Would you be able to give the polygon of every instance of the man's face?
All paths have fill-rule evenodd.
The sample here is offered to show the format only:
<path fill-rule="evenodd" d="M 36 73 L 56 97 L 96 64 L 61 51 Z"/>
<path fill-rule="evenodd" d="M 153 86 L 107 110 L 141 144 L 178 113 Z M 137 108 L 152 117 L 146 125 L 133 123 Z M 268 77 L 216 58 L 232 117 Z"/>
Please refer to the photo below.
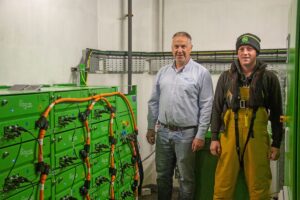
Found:
<path fill-rule="evenodd" d="M 252 46 L 248 45 L 243 45 L 239 47 L 238 52 L 238 58 L 241 65 L 241 66 L 246 67 L 251 67 L 255 66 L 256 60 L 257 54 L 256 56 L 256 51 Z"/>
<path fill-rule="evenodd" d="M 181 67 L 183 66 L 189 61 L 191 52 L 192 50 L 192 45 L 190 39 L 184 36 L 177 36 L 173 38 L 172 45 L 172 53 L 175 59 L 176 63 L 176 67 Z"/>

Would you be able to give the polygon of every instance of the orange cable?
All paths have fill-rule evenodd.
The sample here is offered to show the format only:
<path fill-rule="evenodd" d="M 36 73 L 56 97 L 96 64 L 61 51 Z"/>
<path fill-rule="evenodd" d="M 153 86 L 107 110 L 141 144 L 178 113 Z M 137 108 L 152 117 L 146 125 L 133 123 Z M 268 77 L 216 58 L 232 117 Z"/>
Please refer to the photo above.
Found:
<path fill-rule="evenodd" d="M 101 99 L 102 99 L 107 103 L 110 108 L 112 108 L 111 104 L 104 98 L 102 97 L 107 97 L 111 96 L 118 95 L 124 100 L 128 107 L 132 117 L 134 128 L 134 130 L 138 130 L 137 128 L 135 119 L 134 114 L 129 102 L 124 94 L 123 94 L 119 92 L 114 92 L 110 93 L 106 93 L 92 96 L 93 97 L 81 98 L 61 98 L 56 100 L 50 104 L 42 115 L 43 117 L 47 118 L 50 112 L 55 105 L 60 103 L 71 102 L 83 102 L 93 100 L 96 102 Z M 46 130 L 45 129 L 41 128 L 39 132 L 39 138 L 38 159 L 38 163 L 43 162 L 43 140 L 45 136 L 46 132 Z M 114 137 L 113 128 L 113 120 L 116 114 L 112 113 L 111 112 L 110 131 L 110 136 Z M 44 184 L 47 178 L 47 174 L 41 174 L 41 178 L 40 180 L 41 186 L 44 186 Z M 43 187 L 41 187 L 40 192 L 40 199 L 43 200 L 44 198 L 44 192 Z M 112 146 L 111 159 L 114 160 L 114 155 L 113 157 L 114 149 L 114 144 L 112 144 Z M 89 130 L 88 123 L 86 119 L 85 123 L 85 127 L 86 125 L 88 132 Z M 89 110 L 93 108 L 94 104 L 93 103 L 89 106 Z M 89 135 L 87 139 L 87 144 L 90 144 L 90 140 Z M 112 182 L 114 182 L 115 178 L 114 174 L 112 177 Z M 114 161 L 111 161 L 111 166 L 114 167 Z M 111 194 L 114 200 L 114 190 L 112 187 L 113 194 Z M 89 198 L 89 196 L 87 193 L 87 198 Z M 89 169 L 90 165 L 88 160 Z"/>

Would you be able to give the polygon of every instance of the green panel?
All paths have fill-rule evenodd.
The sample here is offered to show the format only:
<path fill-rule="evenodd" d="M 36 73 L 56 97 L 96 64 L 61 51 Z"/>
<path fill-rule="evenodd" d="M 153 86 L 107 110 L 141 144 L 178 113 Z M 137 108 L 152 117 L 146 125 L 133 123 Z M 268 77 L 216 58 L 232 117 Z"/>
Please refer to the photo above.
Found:
<path fill-rule="evenodd" d="M 131 164 L 131 162 L 126 161 L 128 162 L 123 162 L 119 164 L 120 167 L 119 172 L 117 178 L 117 180 L 120 185 L 129 184 L 130 184 L 130 186 L 133 181 L 135 174 L 135 166 Z M 129 178 L 129 183 L 127 183 Z"/>
<path fill-rule="evenodd" d="M 77 166 L 72 168 L 58 175 L 56 175 L 55 180 L 55 192 L 60 195 L 58 196 L 63 196 L 66 194 L 71 193 L 73 190 L 73 193 L 79 192 L 79 189 L 78 192 L 76 187 L 73 187 L 78 183 L 82 186 L 84 185 L 85 177 L 85 168 L 83 165 L 79 165 Z M 62 193 L 62 191 L 64 195 L 59 194 L 61 193 Z"/>
<path fill-rule="evenodd" d="M 90 88 L 89 91 L 89 95 L 92 96 L 101 94 L 105 94 L 115 92 L 119 89 L 116 87 L 101 87 L 99 88 Z"/>
<path fill-rule="evenodd" d="M 27 188 L 22 188 L 20 191 L 16 190 L 15 194 L 13 195 L 9 195 L 6 193 L 3 194 L 1 193 L 0 199 L 13 200 L 32 200 L 39 199 L 39 190 L 40 188 L 38 183 L 30 183 Z M 47 180 L 44 187 L 44 200 L 51 200 L 52 195 L 51 194 L 51 179 L 47 179 Z"/>
<path fill-rule="evenodd" d="M 56 134 L 55 135 L 55 152 L 58 153 L 70 149 L 72 149 L 79 146 L 83 147 L 85 143 L 85 132 L 84 128 L 79 128 L 75 129 L 60 133 Z"/>
<path fill-rule="evenodd" d="M 117 146 L 119 146 L 123 144 L 128 142 L 127 138 L 128 136 L 133 134 L 134 133 L 134 129 L 132 119 L 130 115 L 126 114 L 127 115 L 117 115 L 116 118 L 116 123 L 115 127 L 116 130 L 115 137 L 118 139 Z"/>
<path fill-rule="evenodd" d="M 1 85 L 0 86 L 0 91 L 4 89 L 5 89 L 5 90 L 9 88 L 9 86 Z"/>
<path fill-rule="evenodd" d="M 116 99 L 117 114 L 118 113 L 129 112 L 129 109 L 126 103 L 121 97 L 117 96 Z M 132 109 L 135 110 L 136 110 L 137 106 L 137 102 L 136 97 L 137 99 L 136 95 L 126 95 L 127 98 L 129 102 Z"/>
<path fill-rule="evenodd" d="M 287 89 L 288 87 L 287 96 L 287 103 L 286 114 L 289 118 L 288 119 L 287 127 L 285 137 L 285 168 L 284 185 L 287 186 L 288 193 L 289 199 L 299 199 L 300 197 L 299 183 L 300 179 L 300 175 L 299 168 L 300 164 L 299 155 L 300 150 L 299 125 L 300 121 L 299 110 L 300 103 L 299 99 L 300 85 L 299 78 L 300 74 L 299 69 L 300 59 L 299 55 L 300 41 L 300 5 L 297 0 L 292 0 L 290 9 L 289 18 L 289 39 L 288 62 L 288 72 Z"/>
<path fill-rule="evenodd" d="M 83 149 L 83 146 L 78 146 L 62 152 L 54 154 L 55 157 L 55 163 L 52 163 L 52 167 L 56 168 L 54 169 L 59 169 L 59 171 L 64 171 L 64 170 L 74 166 L 74 165 L 78 164 L 83 163 L 80 157 L 79 152 L 79 151 Z"/>
<path fill-rule="evenodd" d="M 79 113 L 83 112 L 87 109 L 85 108 L 77 108 L 75 109 L 69 109 L 66 111 L 59 112 L 55 112 L 54 117 L 55 115 L 54 120 L 55 132 L 59 132 L 67 130 L 76 128 L 84 126 L 83 125 L 83 124 L 79 119 L 78 117 Z"/>
<path fill-rule="evenodd" d="M 39 199 L 38 182 L 41 176 L 36 171 L 35 165 L 37 162 L 38 150 L 37 152 L 38 144 L 35 139 L 39 134 L 39 129 L 35 127 L 35 122 L 39 119 L 41 115 L 54 100 L 61 98 L 85 98 L 92 95 L 108 93 L 117 91 L 117 87 L 70 87 L 70 85 L 53 87 L 51 86 L 41 88 L 41 92 L 24 92 L 0 91 L 0 135 L 0 199 Z M 81 160 L 80 151 L 84 149 L 85 141 L 87 134 L 82 122 L 79 121 L 78 114 L 85 111 L 92 101 L 88 101 L 83 103 L 63 103 L 55 105 L 47 117 L 49 127 L 46 132 L 43 143 L 43 154 L 44 162 L 50 165 L 50 171 L 46 181 L 45 192 L 45 199 L 57 199 L 73 197 L 79 199 L 83 199 L 80 194 L 79 190 L 83 185 L 85 180 L 86 164 Z M 110 163 L 110 151 L 109 134 L 110 112 L 107 108 L 105 103 L 102 101 L 95 105 L 88 118 L 88 123 L 91 131 L 90 150 L 89 156 L 91 167 L 91 187 L 89 191 L 91 199 L 108 199 L 110 196 L 109 192 L 111 177 L 109 173 Z M 123 195 L 118 191 L 122 183 L 123 192 L 129 190 L 134 176 L 135 171 L 131 163 L 131 148 L 127 141 L 123 142 L 123 138 L 133 132 L 132 120 L 128 113 L 128 109 L 121 102 L 120 106 L 122 113 L 116 113 L 116 118 L 113 125 L 115 137 L 118 143 L 115 150 L 114 156 L 115 167 L 117 171 L 116 178 L 114 185 L 116 199 L 118 199 Z M 10 177 L 10 180 L 17 182 L 16 180 L 22 179 L 26 181 L 16 186 L 7 187 L 12 181 L 5 181 L 6 177 Z M 129 96 L 136 113 L 136 89 Z M 116 96 L 106 97 L 114 107 L 118 106 Z M 107 181 L 100 184 L 101 178 L 105 177 Z M 34 182 L 33 186 L 30 182 L 26 182 L 27 179 Z M 8 191 L 3 191 L 4 185 Z"/>
<path fill-rule="evenodd" d="M 134 200 L 135 198 L 135 194 L 133 192 L 131 187 L 133 182 L 132 178 L 128 177 L 127 177 L 125 178 L 124 178 L 123 182 L 120 183 L 120 187 L 118 189 L 117 195 L 118 199 L 130 200 Z"/>
<path fill-rule="evenodd" d="M 92 110 L 90 116 L 91 114 L 91 123 L 96 123 L 102 121 L 109 120 L 110 118 L 110 112 L 107 108 L 105 104 L 101 101 L 96 103 L 97 106 L 94 106 L 94 109 Z"/>
<path fill-rule="evenodd" d="M 108 152 L 110 152 L 110 147 L 109 140 L 108 136 L 103 136 L 95 140 L 92 140 L 91 145 L 91 155 L 94 157 L 98 157 L 98 156 Z"/>
<path fill-rule="evenodd" d="M 97 172 L 93 172 L 92 181 L 92 185 L 91 192 L 90 192 L 95 199 L 102 199 L 100 200 L 109 199 L 110 197 L 110 186 L 111 176 L 109 173 L 109 169 L 107 168 L 105 168 Z M 115 194 L 118 189 L 118 184 L 115 180 L 114 186 Z M 118 172 L 117 173 L 118 175 Z"/>
<path fill-rule="evenodd" d="M 97 157 L 92 158 L 91 161 L 92 169 L 92 173 L 95 173 L 105 168 L 109 168 L 110 164 L 110 152 L 106 152 L 108 153 L 104 153 Z"/>
<path fill-rule="evenodd" d="M 0 183 L 1 187 L 5 187 L 5 181 L 7 177 L 17 178 L 14 176 L 23 177 L 31 181 L 39 181 L 39 175 L 35 171 L 35 164 L 37 161 L 37 152 L 38 146 L 36 141 L 29 141 L 1 149 L 0 150 L 1 159 L 0 172 L 1 170 L 0 179 Z M 49 158 L 50 156 L 50 144 L 49 137 L 44 138 L 44 156 L 45 162 L 50 162 Z"/>
<path fill-rule="evenodd" d="M 127 144 L 124 144 L 120 146 L 119 145 L 116 149 L 116 152 L 118 152 L 118 156 L 116 156 L 117 159 L 121 159 L 119 160 L 126 158 L 124 157 L 132 156 L 132 148 L 130 143 L 125 143 Z"/>
<path fill-rule="evenodd" d="M 132 163 L 132 155 L 128 155 L 125 157 L 120 157 L 120 160 L 119 158 L 118 160 L 116 155 L 115 162 L 116 162 L 119 164 L 117 165 L 121 167 L 120 171 L 121 170 L 125 169 L 124 170 L 128 168 L 131 168 L 133 166 Z"/>
<path fill-rule="evenodd" d="M 26 115 L 37 115 L 44 111 L 48 106 L 49 104 L 49 94 L 47 93 L 41 93 L 39 94 L 26 94 L 18 95 L 0 96 L 0 114 L 1 112 L 0 118 L 1 122 L 4 119 L 20 117 Z"/>
<path fill-rule="evenodd" d="M 84 180 L 81 180 L 80 182 L 72 184 L 70 187 L 66 187 L 63 191 L 59 193 L 55 193 L 55 199 L 59 200 L 66 199 L 70 199 L 74 198 L 79 200 L 84 199 L 85 199 L 80 193 L 80 189 L 84 184 Z"/>
<path fill-rule="evenodd" d="M 131 90 L 130 94 L 126 94 L 125 96 L 126 96 L 133 110 L 137 110 L 137 92 L 136 87 L 133 87 L 132 92 Z M 124 100 L 119 96 L 117 96 L 116 101 L 117 113 L 128 112 L 129 112 L 129 110 Z"/>
<path fill-rule="evenodd" d="M 110 191 L 110 184 L 108 183 L 104 183 L 100 185 L 97 188 L 97 189 L 92 190 L 90 196 L 92 200 L 105 200 L 110 198 L 109 189 Z"/>
<path fill-rule="evenodd" d="M 125 157 L 123 157 L 117 161 L 119 168 L 117 176 L 116 181 L 118 184 L 119 185 L 118 196 L 122 198 L 123 197 L 127 199 L 131 199 L 133 196 L 131 187 L 132 185 L 135 173 L 135 165 L 132 164 L 132 157 L 133 156 L 129 155 Z"/>
<path fill-rule="evenodd" d="M 40 117 L 37 115 L 33 116 L 28 116 L 17 119 L 12 119 L 7 121 L 1 120 L 0 125 L 0 148 L 11 145 L 16 144 L 20 142 L 20 136 L 22 136 L 22 140 L 23 142 L 34 139 L 34 137 L 37 138 L 39 134 L 39 130 L 35 128 L 35 121 Z M 28 131 L 24 131 L 25 128 Z M 29 131 L 30 133 L 26 132 Z M 21 129 L 24 128 L 23 130 Z"/>
<path fill-rule="evenodd" d="M 0 176 L 1 182 L 1 191 L 5 191 L 10 195 L 16 194 L 19 190 L 20 191 L 24 189 L 22 188 L 30 185 L 31 187 L 30 181 L 33 182 L 38 182 L 39 180 L 39 175 L 35 174 L 35 169 L 33 165 L 28 163 L 25 164 L 15 169 L 10 173 L 8 178 L 7 176 L 9 172 L 7 171 L 3 173 L 2 172 Z M 20 180 L 24 180 L 26 182 L 18 181 Z M 6 182 L 5 180 L 10 180 Z"/>
<path fill-rule="evenodd" d="M 96 173 L 93 173 L 92 180 L 92 184 L 90 192 L 92 197 L 95 199 L 108 199 L 109 197 L 110 182 L 111 178 L 109 174 L 109 171 L 107 167 L 106 169 L 102 169 L 102 170 Z"/>
<path fill-rule="evenodd" d="M 62 98 L 84 98 L 89 97 L 89 93 L 87 89 L 81 89 L 83 90 L 66 91 L 62 91 L 54 92 L 52 99 L 54 100 Z M 54 110 L 56 111 L 64 109 L 69 109 L 74 108 L 83 107 L 87 108 L 90 102 L 72 103 L 74 102 L 68 102 L 64 103 L 60 103 L 56 105 L 55 104 Z"/>
<path fill-rule="evenodd" d="M 109 173 L 109 168 L 106 168 L 96 171 L 94 167 L 92 170 L 92 187 L 94 187 L 98 189 L 96 190 L 100 189 L 98 187 L 102 185 L 103 184 L 110 183 L 111 177 Z"/>
<path fill-rule="evenodd" d="M 110 112 L 108 108 L 107 109 L 107 105 L 103 100 L 99 100 L 94 106 L 94 107 L 91 113 L 91 123 L 95 123 L 101 121 L 107 120 L 110 119 Z M 116 92 L 118 88 L 114 87 L 110 87 L 112 88 L 107 88 L 91 89 L 90 91 L 90 95 L 108 94 L 109 93 Z M 113 96 L 109 97 L 105 97 L 115 109 L 116 105 L 116 96 Z"/>
<path fill-rule="evenodd" d="M 108 139 L 109 135 L 109 125 L 110 121 L 108 120 L 94 124 L 91 125 L 91 139 L 94 140 L 101 137 L 106 136 Z"/>

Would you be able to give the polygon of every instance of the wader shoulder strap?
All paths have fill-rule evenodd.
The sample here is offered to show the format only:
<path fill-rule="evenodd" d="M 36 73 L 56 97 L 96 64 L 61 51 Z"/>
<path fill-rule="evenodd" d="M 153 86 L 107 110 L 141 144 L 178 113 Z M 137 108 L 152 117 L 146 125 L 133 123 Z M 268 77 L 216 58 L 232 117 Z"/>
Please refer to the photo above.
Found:
<path fill-rule="evenodd" d="M 239 134 L 238 119 L 238 111 L 236 112 L 234 112 L 235 129 L 236 145 L 236 149 L 240 165 L 241 167 L 240 153 L 240 149 L 239 138 Z"/>
<path fill-rule="evenodd" d="M 238 122 L 238 115 L 237 111 L 234 115 L 235 125 L 236 146 L 236 148 L 238 156 L 240 167 L 242 170 L 244 166 L 244 156 L 247 145 L 249 141 L 250 137 L 254 138 L 254 134 L 253 130 L 254 122 L 256 117 L 256 113 L 258 109 L 258 107 L 254 107 L 256 108 L 253 108 L 253 111 L 251 119 L 249 128 L 247 138 L 243 149 L 242 156 L 240 153 L 239 135 Z"/>

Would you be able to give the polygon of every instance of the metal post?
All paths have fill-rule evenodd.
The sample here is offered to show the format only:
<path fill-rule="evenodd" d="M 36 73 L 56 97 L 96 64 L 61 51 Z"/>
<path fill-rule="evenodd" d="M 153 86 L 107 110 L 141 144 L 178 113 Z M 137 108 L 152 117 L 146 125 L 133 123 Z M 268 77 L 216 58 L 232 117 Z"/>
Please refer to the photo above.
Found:
<path fill-rule="evenodd" d="M 132 92 L 131 91 L 132 81 L 132 0 L 128 0 L 128 93 Z"/>

